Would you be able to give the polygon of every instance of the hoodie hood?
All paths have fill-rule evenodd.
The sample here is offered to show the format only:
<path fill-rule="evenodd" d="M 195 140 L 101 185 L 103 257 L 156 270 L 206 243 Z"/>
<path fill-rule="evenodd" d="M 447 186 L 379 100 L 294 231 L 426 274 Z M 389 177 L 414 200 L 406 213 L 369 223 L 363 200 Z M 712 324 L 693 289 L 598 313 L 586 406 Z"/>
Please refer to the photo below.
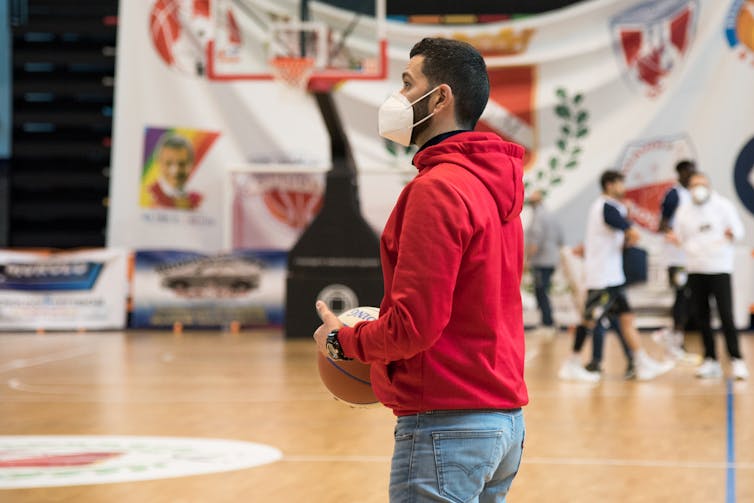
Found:
<path fill-rule="evenodd" d="M 489 191 L 496 203 L 502 221 L 508 221 L 519 216 L 522 210 L 524 200 L 523 165 L 524 148 L 517 144 L 503 141 L 500 137 L 492 133 L 470 131 L 456 134 L 436 144 L 419 151 L 414 158 L 413 163 L 419 172 L 419 176 L 431 168 L 440 164 L 453 164 L 468 171 L 481 181 Z"/>

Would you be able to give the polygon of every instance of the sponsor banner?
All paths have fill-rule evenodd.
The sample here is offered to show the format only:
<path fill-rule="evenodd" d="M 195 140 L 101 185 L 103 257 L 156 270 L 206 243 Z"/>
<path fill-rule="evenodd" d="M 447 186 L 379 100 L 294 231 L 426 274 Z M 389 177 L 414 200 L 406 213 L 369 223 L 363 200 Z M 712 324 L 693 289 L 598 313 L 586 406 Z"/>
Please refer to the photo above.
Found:
<path fill-rule="evenodd" d="M 202 254 L 194 252 L 165 250 L 161 251 L 141 251 L 136 253 L 133 283 L 133 305 L 132 328 L 170 327 L 178 323 L 185 327 L 197 327 L 210 328 L 223 327 L 235 322 L 242 326 L 282 325 L 286 263 L 287 253 L 276 251 L 238 251 L 226 254 Z"/>
<path fill-rule="evenodd" d="M 122 329 L 125 324 L 127 290 L 127 252 L 115 249 L 47 253 L 0 250 L 0 330 L 35 330 Z"/>
<path fill-rule="evenodd" d="M 276 448 L 261 444 L 234 440 L 199 438 L 121 436 L 0 436 L 0 490 L 99 484 L 162 479 L 223 472 L 250 468 L 274 462 L 282 458 L 282 453 Z"/>

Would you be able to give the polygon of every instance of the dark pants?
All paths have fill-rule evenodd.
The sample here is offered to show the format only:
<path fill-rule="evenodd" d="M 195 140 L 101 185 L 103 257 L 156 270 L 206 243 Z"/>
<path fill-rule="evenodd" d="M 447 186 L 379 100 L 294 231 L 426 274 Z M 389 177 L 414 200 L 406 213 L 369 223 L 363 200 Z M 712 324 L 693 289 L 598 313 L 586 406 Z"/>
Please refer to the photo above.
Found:
<path fill-rule="evenodd" d="M 689 319 L 689 313 L 690 291 L 684 268 L 679 266 L 672 266 L 668 268 L 668 280 L 675 293 L 675 300 L 672 309 L 672 314 L 674 322 L 674 330 L 681 331 L 685 329 Z"/>
<path fill-rule="evenodd" d="M 631 311 L 622 286 L 617 287 L 610 287 L 600 290 L 588 290 L 583 315 L 583 320 L 576 328 L 573 347 L 573 352 L 580 352 L 588 335 L 587 323 L 594 323 L 593 332 L 592 363 L 598 365 L 601 361 L 603 356 L 604 336 L 607 329 L 611 327 L 615 330 L 629 363 L 633 360 L 633 354 L 626 341 L 620 328 L 620 316 Z"/>
<path fill-rule="evenodd" d="M 633 353 L 624 337 L 620 327 L 619 318 L 616 316 L 602 316 L 595 325 L 592 331 L 592 356 L 591 363 L 599 367 L 603 357 L 604 336 L 608 328 L 612 328 L 615 332 L 624 351 L 627 361 L 633 362 Z M 582 323 L 576 327 L 576 333 L 574 338 L 573 351 L 578 354 L 583 347 L 589 334 L 589 329 Z"/>
<path fill-rule="evenodd" d="M 738 333 L 733 319 L 731 277 L 729 273 L 722 274 L 689 274 L 688 284 L 691 292 L 691 306 L 701 334 L 705 352 L 705 358 L 716 359 L 715 343 L 711 326 L 710 305 L 709 300 L 710 296 L 714 296 L 728 352 L 731 358 L 741 358 L 738 340 Z"/>
<path fill-rule="evenodd" d="M 596 365 L 600 364 L 603 358 L 604 338 L 607 329 L 612 328 L 615 332 L 623 349 L 626 358 L 629 362 L 633 361 L 633 353 L 628 344 L 621 330 L 619 317 L 615 316 L 607 316 L 597 323 L 593 330 L 592 347 L 592 363 Z"/>
<path fill-rule="evenodd" d="M 541 313 L 541 324 L 548 327 L 554 326 L 552 315 L 551 306 L 548 294 L 550 288 L 551 278 L 554 271 L 554 267 L 545 267 L 533 266 L 532 269 L 534 281 L 535 294 L 538 307 Z"/>

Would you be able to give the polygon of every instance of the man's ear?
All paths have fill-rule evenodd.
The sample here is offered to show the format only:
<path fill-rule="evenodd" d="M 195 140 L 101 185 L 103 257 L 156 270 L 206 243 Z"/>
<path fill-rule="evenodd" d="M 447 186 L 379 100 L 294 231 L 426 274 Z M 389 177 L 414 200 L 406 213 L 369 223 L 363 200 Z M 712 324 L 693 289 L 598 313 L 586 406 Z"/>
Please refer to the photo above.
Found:
<path fill-rule="evenodd" d="M 446 108 L 446 107 L 450 106 L 452 110 L 454 100 L 454 96 L 452 90 L 450 86 L 446 84 L 441 84 L 436 92 L 437 96 L 434 108 L 433 109 L 437 114 Z M 430 114 L 432 111 L 430 109 Z"/>

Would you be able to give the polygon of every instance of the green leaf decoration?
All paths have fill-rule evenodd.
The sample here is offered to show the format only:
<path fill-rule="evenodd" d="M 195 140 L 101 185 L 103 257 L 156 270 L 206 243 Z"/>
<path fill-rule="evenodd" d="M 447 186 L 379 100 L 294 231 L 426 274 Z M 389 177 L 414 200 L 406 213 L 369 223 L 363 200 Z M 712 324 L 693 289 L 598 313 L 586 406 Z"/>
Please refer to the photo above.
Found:
<path fill-rule="evenodd" d="M 589 132 L 588 124 L 590 115 L 583 105 L 585 97 L 581 92 L 570 97 L 565 88 L 558 88 L 555 92 L 559 102 L 554 108 L 554 113 L 559 120 L 559 136 L 555 142 L 558 151 L 548 160 L 549 171 L 544 168 L 538 168 L 536 172 L 536 180 L 543 183 L 535 183 L 540 190 L 547 190 L 543 185 L 553 187 L 562 183 L 564 170 L 573 170 L 577 168 L 583 149 L 579 142 L 580 138 L 585 137 Z"/>

